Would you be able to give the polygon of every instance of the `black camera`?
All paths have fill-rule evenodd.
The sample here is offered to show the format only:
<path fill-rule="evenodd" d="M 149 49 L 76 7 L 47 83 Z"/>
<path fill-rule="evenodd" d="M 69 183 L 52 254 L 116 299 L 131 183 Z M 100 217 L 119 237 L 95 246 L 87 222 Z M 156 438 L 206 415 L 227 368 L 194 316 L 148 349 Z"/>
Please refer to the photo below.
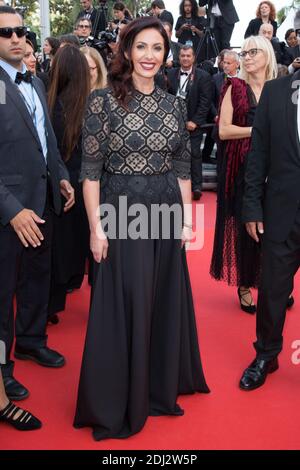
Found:
<path fill-rule="evenodd" d="M 104 30 L 106 31 L 102 31 L 98 34 L 98 38 L 91 36 L 87 38 L 82 38 L 84 37 L 79 38 L 81 46 L 85 45 L 89 47 L 92 47 L 98 50 L 99 52 L 104 50 L 108 48 L 110 42 L 116 42 L 117 38 L 117 33 L 114 31 L 110 31 Z"/>
<path fill-rule="evenodd" d="M 101 47 L 104 48 L 108 46 L 110 42 L 116 42 L 118 34 L 117 34 L 116 30 L 109 31 L 105 30 L 105 31 L 100 32 L 98 36 L 99 36 L 99 44 L 101 44 Z"/>

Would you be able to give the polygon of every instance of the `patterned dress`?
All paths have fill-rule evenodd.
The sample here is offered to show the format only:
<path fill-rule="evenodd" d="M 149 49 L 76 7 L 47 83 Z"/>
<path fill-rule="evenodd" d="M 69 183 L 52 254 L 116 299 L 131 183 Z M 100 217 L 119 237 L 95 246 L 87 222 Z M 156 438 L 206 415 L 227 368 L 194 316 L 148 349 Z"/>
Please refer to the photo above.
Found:
<path fill-rule="evenodd" d="M 109 246 L 107 259 L 96 266 L 89 321 L 81 372 L 74 427 L 92 427 L 95 440 L 127 437 L 141 430 L 148 416 L 169 415 L 182 415 L 183 411 L 177 403 L 177 396 L 182 393 L 209 392 L 203 373 L 200 357 L 191 290 L 185 252 L 181 247 L 181 240 L 175 236 L 176 229 L 182 230 L 182 222 L 171 224 L 169 237 L 163 238 L 161 226 L 149 216 L 148 221 L 152 236 L 124 237 L 119 226 L 115 236 L 108 237 Z M 176 98 L 156 87 L 151 94 L 147 95 L 134 91 L 127 109 L 120 105 L 109 90 L 95 91 L 90 97 L 83 134 L 83 159 L 81 179 L 100 180 L 100 203 L 113 207 L 119 219 L 129 227 L 134 219 L 132 215 L 125 217 L 124 199 L 129 209 L 139 204 L 150 213 L 154 206 L 162 204 L 166 207 L 183 206 L 177 178 L 190 179 L 190 145 L 183 115 L 183 104 Z"/>

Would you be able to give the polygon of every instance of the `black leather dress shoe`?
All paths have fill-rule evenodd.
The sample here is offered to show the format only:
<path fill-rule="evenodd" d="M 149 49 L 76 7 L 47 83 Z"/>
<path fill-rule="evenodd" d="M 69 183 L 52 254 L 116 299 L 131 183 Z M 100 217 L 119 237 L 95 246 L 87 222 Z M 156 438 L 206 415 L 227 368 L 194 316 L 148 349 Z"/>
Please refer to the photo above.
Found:
<path fill-rule="evenodd" d="M 263 385 L 265 381 L 268 374 L 276 371 L 279 367 L 278 361 L 277 357 L 273 359 L 267 360 L 255 359 L 250 365 L 244 372 L 239 384 L 240 389 L 247 391 L 253 390 Z"/>
<path fill-rule="evenodd" d="M 47 321 L 47 322 L 52 324 L 54 325 L 58 324 L 60 320 L 59 319 L 58 315 L 56 314 L 55 314 L 48 316 Z"/>
<path fill-rule="evenodd" d="M 16 346 L 14 355 L 18 359 L 27 360 L 31 360 L 43 366 L 57 368 L 61 367 L 65 364 L 65 360 L 63 356 L 57 352 L 47 347 L 37 349 L 29 350 L 21 348 L 18 346 Z"/>
<path fill-rule="evenodd" d="M 28 397 L 29 395 L 29 391 L 13 377 L 11 376 L 6 376 L 8 377 L 3 377 L 3 379 L 5 390 L 7 396 L 10 400 L 19 401 L 24 399 Z"/>
<path fill-rule="evenodd" d="M 287 309 L 290 309 L 294 304 L 294 297 L 292 296 L 290 296 L 287 302 Z"/>
<path fill-rule="evenodd" d="M 200 189 L 197 189 L 193 191 L 193 200 L 199 200 L 201 198 L 202 194 L 202 193 Z"/>

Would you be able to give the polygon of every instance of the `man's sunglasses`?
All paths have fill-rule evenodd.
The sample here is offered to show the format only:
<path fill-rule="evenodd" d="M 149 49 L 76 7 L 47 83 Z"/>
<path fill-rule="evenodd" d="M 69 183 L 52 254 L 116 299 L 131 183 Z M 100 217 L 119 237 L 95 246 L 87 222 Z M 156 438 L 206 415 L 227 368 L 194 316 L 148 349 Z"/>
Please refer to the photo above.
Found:
<path fill-rule="evenodd" d="M 9 27 L 0 28 L 0 37 L 10 39 L 14 33 L 16 34 L 18 38 L 24 37 L 27 33 L 27 27 L 23 26 L 18 26 L 20 27 L 13 27 L 15 28 Z"/>

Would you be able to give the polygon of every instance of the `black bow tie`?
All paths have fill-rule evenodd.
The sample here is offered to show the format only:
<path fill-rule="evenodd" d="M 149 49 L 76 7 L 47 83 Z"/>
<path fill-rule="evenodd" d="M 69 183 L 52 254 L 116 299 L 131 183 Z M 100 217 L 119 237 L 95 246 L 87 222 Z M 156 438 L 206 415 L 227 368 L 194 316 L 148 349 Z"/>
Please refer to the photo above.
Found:
<path fill-rule="evenodd" d="M 181 71 L 180 75 L 183 76 L 183 75 L 187 76 L 190 74 L 187 72 L 183 72 Z"/>
<path fill-rule="evenodd" d="M 19 84 L 23 81 L 27 83 L 31 83 L 32 81 L 32 73 L 29 71 L 27 71 L 24 73 L 17 72 L 16 78 L 15 79 L 15 83 L 18 84 Z"/>

